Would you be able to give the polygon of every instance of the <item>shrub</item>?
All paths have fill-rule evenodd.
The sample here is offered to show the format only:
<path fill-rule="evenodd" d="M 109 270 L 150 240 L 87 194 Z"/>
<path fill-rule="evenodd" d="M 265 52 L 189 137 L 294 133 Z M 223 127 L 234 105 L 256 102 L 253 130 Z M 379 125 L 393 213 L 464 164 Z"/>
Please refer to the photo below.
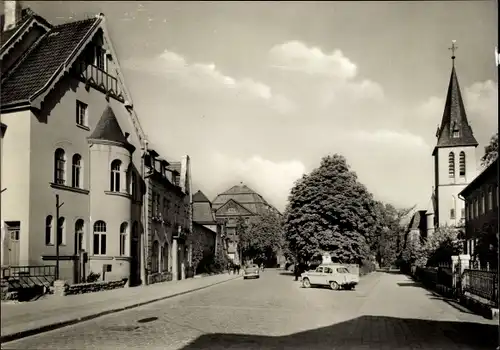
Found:
<path fill-rule="evenodd" d="M 97 282 L 99 279 L 101 275 L 100 273 L 95 273 L 91 271 L 85 279 L 84 283 L 90 283 Z"/>

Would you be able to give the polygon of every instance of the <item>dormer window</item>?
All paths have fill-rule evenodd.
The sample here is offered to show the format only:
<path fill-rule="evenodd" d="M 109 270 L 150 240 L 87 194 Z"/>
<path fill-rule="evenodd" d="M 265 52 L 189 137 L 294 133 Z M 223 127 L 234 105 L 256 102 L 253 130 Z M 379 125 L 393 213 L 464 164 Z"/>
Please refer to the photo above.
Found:
<path fill-rule="evenodd" d="M 453 130 L 452 137 L 454 138 L 458 138 L 460 137 L 460 133 L 458 129 L 454 129 L 456 130 Z"/>
<path fill-rule="evenodd" d="M 94 58 L 95 56 L 95 63 L 94 61 L 95 66 L 96 66 L 103 71 L 106 71 L 106 54 L 105 50 L 101 47 L 99 46 L 95 46 L 95 53 Z"/>

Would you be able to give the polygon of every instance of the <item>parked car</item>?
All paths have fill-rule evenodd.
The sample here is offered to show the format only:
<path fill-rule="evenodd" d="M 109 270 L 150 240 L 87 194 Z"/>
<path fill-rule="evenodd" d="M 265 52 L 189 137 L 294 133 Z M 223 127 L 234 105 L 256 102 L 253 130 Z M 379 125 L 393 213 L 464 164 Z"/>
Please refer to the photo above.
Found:
<path fill-rule="evenodd" d="M 260 278 L 260 275 L 259 268 L 257 265 L 253 264 L 251 265 L 247 265 L 244 269 L 244 279 L 251 278 Z"/>
<path fill-rule="evenodd" d="M 314 270 L 305 272 L 301 274 L 301 279 L 303 287 L 308 288 L 312 286 L 330 286 L 331 290 L 348 289 L 354 289 L 359 282 L 359 276 L 351 273 L 349 271 L 345 266 L 338 264 L 322 264 Z"/>

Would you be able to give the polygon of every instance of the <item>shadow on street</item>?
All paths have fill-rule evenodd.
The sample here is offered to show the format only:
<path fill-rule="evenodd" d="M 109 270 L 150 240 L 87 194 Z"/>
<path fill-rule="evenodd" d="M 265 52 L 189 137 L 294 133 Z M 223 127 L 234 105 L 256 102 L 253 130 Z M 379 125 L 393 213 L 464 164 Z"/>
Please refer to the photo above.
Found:
<path fill-rule="evenodd" d="M 294 276 L 294 273 L 289 271 L 283 271 L 279 273 L 280 275 L 293 276 Z"/>
<path fill-rule="evenodd" d="M 414 319 L 409 319 L 375 316 L 363 316 L 348 321 L 329 326 L 285 336 L 276 337 L 244 334 L 235 334 L 219 333 L 203 335 L 184 347 L 183 350 L 200 349 L 328 349 L 378 349 L 390 347 L 396 349 L 412 349 L 416 347 L 424 349 L 439 349 L 456 348 L 451 343 L 461 346 L 468 346 L 472 349 L 492 349 L 496 348 L 497 332 L 497 326 L 474 323 L 444 322 Z"/>
<path fill-rule="evenodd" d="M 399 282 L 396 284 L 400 287 L 417 287 L 425 289 L 421 283 L 415 282 Z"/>

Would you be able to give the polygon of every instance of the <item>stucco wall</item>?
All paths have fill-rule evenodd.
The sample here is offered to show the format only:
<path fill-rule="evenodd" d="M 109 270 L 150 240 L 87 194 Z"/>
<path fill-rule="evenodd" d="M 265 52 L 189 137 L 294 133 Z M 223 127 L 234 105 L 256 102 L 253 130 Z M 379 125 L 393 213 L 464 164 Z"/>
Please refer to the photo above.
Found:
<path fill-rule="evenodd" d="M 438 217 L 440 226 L 449 225 L 454 225 L 458 224 L 462 217 L 462 209 L 465 209 L 464 201 L 457 196 L 477 175 L 476 154 L 476 147 L 468 147 L 461 147 L 439 148 L 437 153 L 436 172 L 436 178 L 438 182 L 436 185 L 438 205 Z M 460 163 L 459 159 L 461 151 L 465 152 L 466 166 L 465 176 L 459 176 Z M 449 153 L 454 152 L 455 166 L 455 177 L 449 177 Z M 450 211 L 453 207 L 455 210 L 455 219 L 451 219 Z"/>

